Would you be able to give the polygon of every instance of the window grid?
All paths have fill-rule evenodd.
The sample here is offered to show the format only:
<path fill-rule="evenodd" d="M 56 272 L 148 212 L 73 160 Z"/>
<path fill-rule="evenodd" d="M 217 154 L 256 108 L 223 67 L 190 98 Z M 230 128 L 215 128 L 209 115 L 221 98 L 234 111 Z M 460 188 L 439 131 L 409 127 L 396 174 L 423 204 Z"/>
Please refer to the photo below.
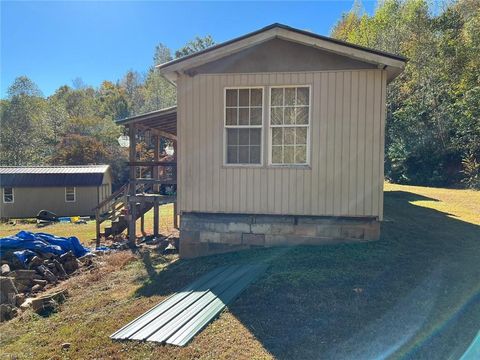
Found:
<path fill-rule="evenodd" d="M 226 165 L 241 166 L 245 165 L 250 166 L 257 166 L 262 164 L 263 153 L 262 149 L 263 143 L 263 104 L 264 94 L 263 87 L 250 87 L 246 88 L 238 87 L 233 88 L 225 88 L 225 102 L 224 125 L 225 129 L 224 164 Z M 250 130 L 248 136 L 248 144 L 240 144 L 240 130 Z M 258 105 L 252 105 L 252 90 L 260 90 L 260 101 Z M 227 105 L 228 101 L 228 95 L 229 91 L 236 91 L 236 105 Z M 259 145 L 252 144 L 252 129 L 259 129 L 260 133 L 257 137 L 259 138 Z M 241 101 L 241 93 L 248 90 L 248 105 L 240 105 Z M 249 123 L 242 123 L 240 115 L 242 109 L 247 110 L 246 117 Z M 235 110 L 235 124 L 229 123 L 229 111 Z M 248 150 L 248 162 L 240 161 L 241 153 Z M 237 141 L 233 145 L 229 145 L 230 135 L 236 133 Z M 229 157 L 229 150 L 234 150 L 232 149 L 237 148 L 235 161 Z M 258 161 L 252 163 L 252 150 L 258 151 Z M 256 120 L 252 116 L 252 110 L 258 111 Z M 259 124 L 252 123 L 252 119 L 256 121 L 260 120 Z M 229 131 L 233 129 L 238 129 L 238 132 Z"/>
<path fill-rule="evenodd" d="M 310 86 L 276 86 L 270 88 L 270 114 L 269 125 L 270 129 L 269 133 L 270 137 L 270 163 L 273 165 L 307 165 L 309 162 L 309 153 L 310 119 Z M 275 89 L 277 90 L 282 89 L 282 105 L 273 105 L 272 101 L 273 97 L 273 93 Z M 272 109 L 282 109 L 282 123 L 273 123 L 272 113 Z M 285 112 L 286 108 L 294 108 L 294 123 L 285 123 Z M 298 89 L 306 89 L 308 99 L 305 104 L 298 104 Z M 306 109 L 306 123 L 297 123 L 297 109 Z M 285 144 L 285 129 L 295 129 L 293 137 L 293 144 L 289 143 Z M 275 129 L 283 129 L 281 138 L 282 138 L 281 144 L 274 144 L 274 133 Z M 304 142 L 297 143 L 297 130 L 302 128 L 306 129 L 305 138 Z M 287 89 L 294 90 L 294 97 L 293 104 L 286 104 L 286 93 Z M 275 161 L 273 151 L 275 147 L 281 148 L 281 162 Z M 293 162 L 285 162 L 285 150 L 291 151 L 293 147 Z M 298 161 L 296 148 L 305 147 L 305 152 L 304 156 L 299 156 L 300 161 Z"/>
<path fill-rule="evenodd" d="M 4 188 L 3 189 L 3 202 L 6 203 L 14 203 L 14 191 L 12 187 L 6 187 Z"/>
<path fill-rule="evenodd" d="M 66 187 L 65 190 L 65 202 L 75 202 L 76 200 L 76 188 L 74 187 Z"/>

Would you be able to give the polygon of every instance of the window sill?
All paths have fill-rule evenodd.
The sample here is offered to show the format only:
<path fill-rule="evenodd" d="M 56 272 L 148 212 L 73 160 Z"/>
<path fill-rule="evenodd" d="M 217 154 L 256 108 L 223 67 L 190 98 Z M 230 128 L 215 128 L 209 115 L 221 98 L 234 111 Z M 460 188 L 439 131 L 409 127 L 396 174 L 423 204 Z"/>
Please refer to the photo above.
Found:
<path fill-rule="evenodd" d="M 270 164 L 266 167 L 268 168 L 283 169 L 298 169 L 311 170 L 312 168 L 310 164 L 283 164 L 285 165 L 279 164 Z"/>
<path fill-rule="evenodd" d="M 229 164 L 224 164 L 220 167 L 223 169 L 294 169 L 307 170 L 311 170 L 312 168 L 310 164 L 296 164 L 298 165 L 292 164 L 281 165 L 271 164 L 266 165 L 258 164 L 259 165 L 247 164 L 242 165 L 240 164 L 235 164 L 227 165 Z"/>
<path fill-rule="evenodd" d="M 255 169 L 264 168 L 264 165 L 262 164 L 223 164 L 222 167 L 224 169 L 233 169 L 237 168 L 238 169 L 253 168 Z"/>

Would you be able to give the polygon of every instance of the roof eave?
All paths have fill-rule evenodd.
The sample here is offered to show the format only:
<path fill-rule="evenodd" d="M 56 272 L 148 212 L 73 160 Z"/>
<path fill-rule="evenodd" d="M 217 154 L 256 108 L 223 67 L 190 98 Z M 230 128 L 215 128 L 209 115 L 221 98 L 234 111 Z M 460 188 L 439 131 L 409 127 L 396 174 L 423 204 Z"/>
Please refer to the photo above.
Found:
<path fill-rule="evenodd" d="M 240 51 L 244 49 L 274 38 L 279 38 L 318 48 L 327 51 L 377 65 L 381 68 L 386 66 L 391 68 L 395 68 L 400 72 L 403 70 L 406 59 L 400 56 L 362 47 L 357 45 L 347 43 L 334 39 L 292 28 L 279 24 L 273 24 L 273 25 L 257 31 L 212 47 L 191 55 L 162 64 L 157 66 L 163 76 L 172 82 L 176 82 L 178 74 L 188 69 L 196 67 Z"/>
<path fill-rule="evenodd" d="M 114 122 L 118 125 L 129 125 L 127 124 L 143 121 L 148 119 L 151 117 L 156 117 L 164 115 L 174 114 L 177 110 L 177 106 L 170 106 L 172 107 L 165 108 L 142 114 L 133 116 L 126 118 L 117 120 Z"/>

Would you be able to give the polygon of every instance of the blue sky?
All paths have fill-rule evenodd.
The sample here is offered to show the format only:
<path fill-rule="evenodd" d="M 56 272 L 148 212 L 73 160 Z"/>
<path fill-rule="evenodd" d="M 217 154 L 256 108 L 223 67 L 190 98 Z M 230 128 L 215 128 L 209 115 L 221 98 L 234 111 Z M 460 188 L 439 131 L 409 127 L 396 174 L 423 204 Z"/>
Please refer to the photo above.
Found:
<path fill-rule="evenodd" d="M 195 36 L 211 34 L 217 43 L 239 36 L 276 22 L 326 35 L 343 13 L 352 7 L 353 0 L 343 1 L 294 2 L 102 2 L 11 2 L 1 1 L 1 95 L 4 99 L 8 87 L 18 75 L 26 75 L 36 82 L 45 96 L 51 95 L 60 85 L 71 85 L 73 79 L 80 77 L 88 85 L 98 86 L 103 80 L 117 81 L 130 69 L 145 72 L 152 64 L 152 58 L 155 45 L 161 42 L 173 50 L 177 49 Z M 372 13 L 376 2 L 363 0 L 363 4 L 368 13 Z"/>

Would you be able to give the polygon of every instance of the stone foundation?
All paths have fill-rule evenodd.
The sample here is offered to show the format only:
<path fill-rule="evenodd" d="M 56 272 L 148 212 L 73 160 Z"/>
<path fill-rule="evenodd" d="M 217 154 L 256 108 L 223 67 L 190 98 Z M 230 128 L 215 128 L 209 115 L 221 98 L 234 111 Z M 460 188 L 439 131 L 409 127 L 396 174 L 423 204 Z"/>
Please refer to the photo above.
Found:
<path fill-rule="evenodd" d="M 236 251 L 259 246 L 263 247 L 293 245 L 317 245 L 347 242 L 358 242 L 378 240 L 380 235 L 380 224 L 377 218 L 372 217 L 366 218 L 298 216 L 234 214 L 189 213 L 183 213 L 181 217 L 180 232 L 180 258 L 191 258 L 225 252 Z"/>

